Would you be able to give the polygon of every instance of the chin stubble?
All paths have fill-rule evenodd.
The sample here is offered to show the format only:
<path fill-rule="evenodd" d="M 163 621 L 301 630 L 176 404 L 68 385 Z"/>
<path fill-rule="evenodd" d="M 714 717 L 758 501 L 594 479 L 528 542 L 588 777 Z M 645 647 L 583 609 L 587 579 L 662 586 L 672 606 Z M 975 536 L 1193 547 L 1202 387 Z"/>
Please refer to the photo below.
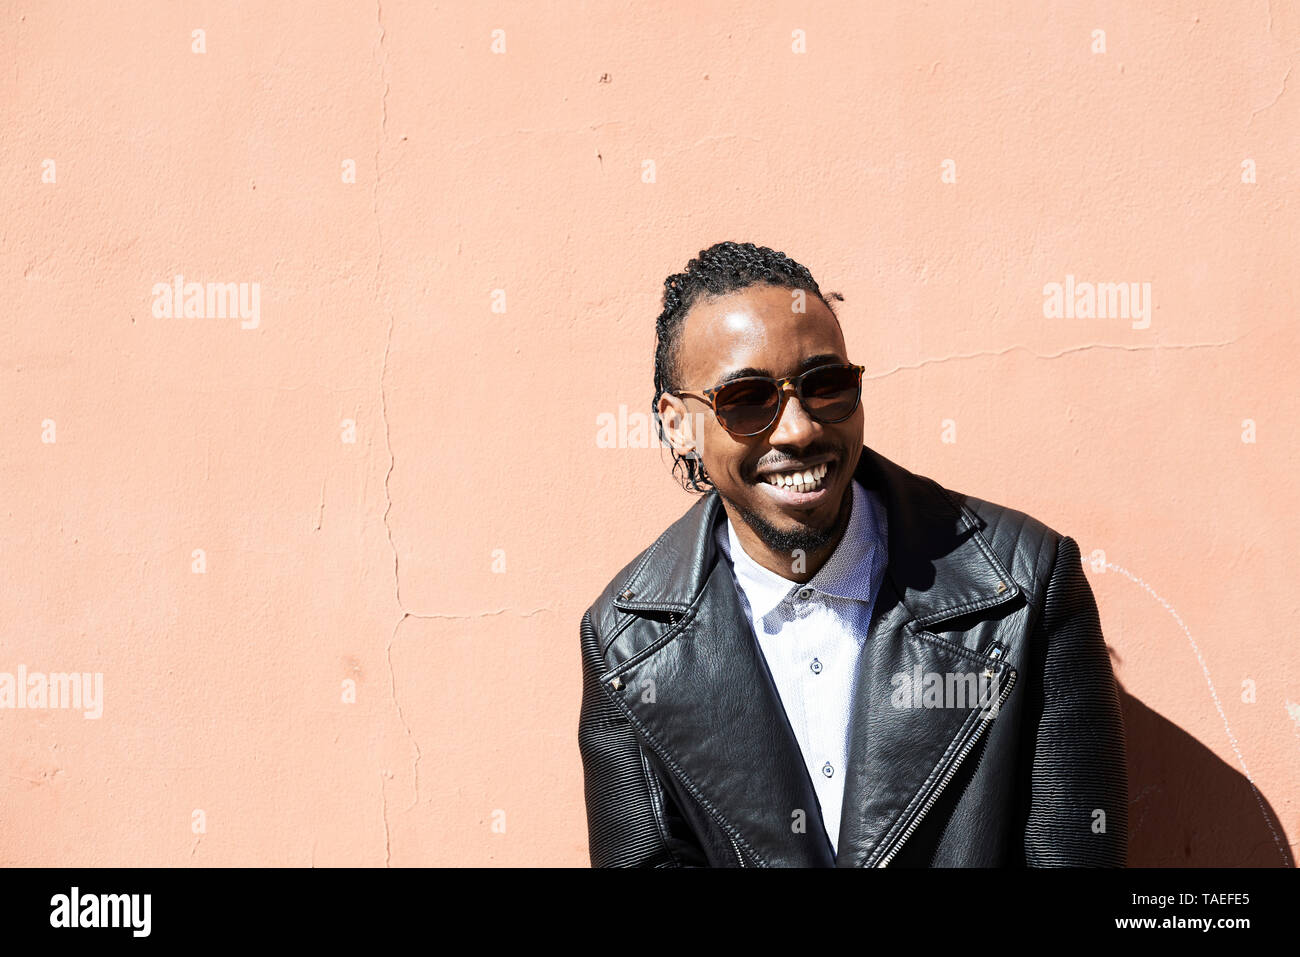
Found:
<path fill-rule="evenodd" d="M 791 530 L 780 529 L 770 523 L 760 515 L 734 502 L 742 518 L 769 549 L 787 554 L 801 549 L 805 554 L 816 552 L 833 540 L 838 530 L 847 523 L 852 503 L 851 486 L 845 487 L 837 517 L 825 529 L 808 526 L 800 526 Z"/>

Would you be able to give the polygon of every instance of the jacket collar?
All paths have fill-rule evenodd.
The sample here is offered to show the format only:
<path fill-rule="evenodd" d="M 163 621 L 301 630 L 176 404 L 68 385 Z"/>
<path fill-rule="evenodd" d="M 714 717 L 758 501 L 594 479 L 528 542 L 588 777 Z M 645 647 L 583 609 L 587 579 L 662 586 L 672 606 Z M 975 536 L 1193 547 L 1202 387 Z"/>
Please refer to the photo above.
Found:
<path fill-rule="evenodd" d="M 888 553 L 886 577 L 900 593 L 903 604 L 920 627 L 1011 599 L 1021 590 L 978 529 L 972 516 L 931 479 L 911 473 L 864 445 L 854 478 L 880 496 L 886 510 Z M 685 613 L 699 596 L 718 557 L 713 531 L 716 522 L 727 520 L 717 490 L 711 490 L 662 535 L 625 583 L 613 604 L 626 611 L 655 610 Z"/>
<path fill-rule="evenodd" d="M 714 529 L 725 514 L 716 491 L 711 491 L 663 533 L 626 580 L 614 604 L 625 612 L 673 612 L 668 631 L 633 629 L 624 633 L 641 649 L 622 656 L 600 680 L 655 753 L 720 826 L 736 849 L 761 866 L 857 867 L 888 863 L 927 813 L 937 786 L 955 771 L 962 742 L 972 742 L 989 724 L 975 708 L 890 708 L 891 675 L 968 671 L 974 662 L 1000 670 L 1005 666 L 924 630 L 938 621 L 1012 600 L 1021 591 L 978 528 L 975 517 L 932 480 L 909 472 L 864 446 L 854 478 L 879 494 L 887 513 L 888 562 L 865 638 L 855 687 L 837 857 L 833 857 L 815 793 L 797 743 L 740 602 L 732 573 L 719 558 Z"/>

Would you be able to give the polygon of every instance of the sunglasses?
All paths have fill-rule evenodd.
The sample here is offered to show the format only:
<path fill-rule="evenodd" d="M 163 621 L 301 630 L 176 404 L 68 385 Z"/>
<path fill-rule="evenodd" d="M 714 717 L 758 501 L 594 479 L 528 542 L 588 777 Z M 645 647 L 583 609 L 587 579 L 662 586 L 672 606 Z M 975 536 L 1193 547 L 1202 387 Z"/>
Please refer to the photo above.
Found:
<path fill-rule="evenodd" d="M 841 422 L 853 415 L 859 405 L 864 365 L 832 364 L 815 367 L 799 375 L 779 379 L 765 376 L 751 376 L 738 378 L 700 393 L 677 391 L 669 394 L 693 397 L 709 402 L 720 425 L 733 435 L 740 437 L 753 436 L 766 431 L 777 422 L 784 404 L 785 384 L 792 383 L 801 405 L 813 420 L 827 424 Z"/>

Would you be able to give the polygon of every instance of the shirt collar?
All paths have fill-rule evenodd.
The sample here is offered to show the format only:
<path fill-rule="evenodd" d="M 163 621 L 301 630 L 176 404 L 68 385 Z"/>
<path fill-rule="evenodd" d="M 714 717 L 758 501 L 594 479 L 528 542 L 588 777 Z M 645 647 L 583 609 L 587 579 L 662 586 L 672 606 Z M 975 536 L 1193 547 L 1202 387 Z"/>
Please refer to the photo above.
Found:
<path fill-rule="evenodd" d="M 732 563 L 734 572 L 754 615 L 762 619 L 795 589 L 805 587 L 837 597 L 871 603 L 879 575 L 884 566 L 887 517 L 877 498 L 866 490 L 855 478 L 851 483 L 853 497 L 849 524 L 835 550 L 810 581 L 802 586 L 771 571 L 756 562 L 744 551 L 729 517 L 718 528 L 718 543 Z"/>

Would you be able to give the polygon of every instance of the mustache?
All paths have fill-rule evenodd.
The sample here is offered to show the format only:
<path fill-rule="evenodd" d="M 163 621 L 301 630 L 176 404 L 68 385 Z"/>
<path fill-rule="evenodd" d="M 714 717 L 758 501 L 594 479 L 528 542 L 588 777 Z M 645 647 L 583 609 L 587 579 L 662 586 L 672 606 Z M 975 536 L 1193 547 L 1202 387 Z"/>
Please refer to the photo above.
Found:
<path fill-rule="evenodd" d="M 779 459 L 762 459 L 749 469 L 747 478 L 752 482 L 756 480 L 760 471 L 786 469 L 808 459 L 823 456 L 830 456 L 838 461 L 842 461 L 846 456 L 846 450 L 843 446 L 823 445 L 802 450 L 800 455 L 796 457 L 783 457 Z"/>

